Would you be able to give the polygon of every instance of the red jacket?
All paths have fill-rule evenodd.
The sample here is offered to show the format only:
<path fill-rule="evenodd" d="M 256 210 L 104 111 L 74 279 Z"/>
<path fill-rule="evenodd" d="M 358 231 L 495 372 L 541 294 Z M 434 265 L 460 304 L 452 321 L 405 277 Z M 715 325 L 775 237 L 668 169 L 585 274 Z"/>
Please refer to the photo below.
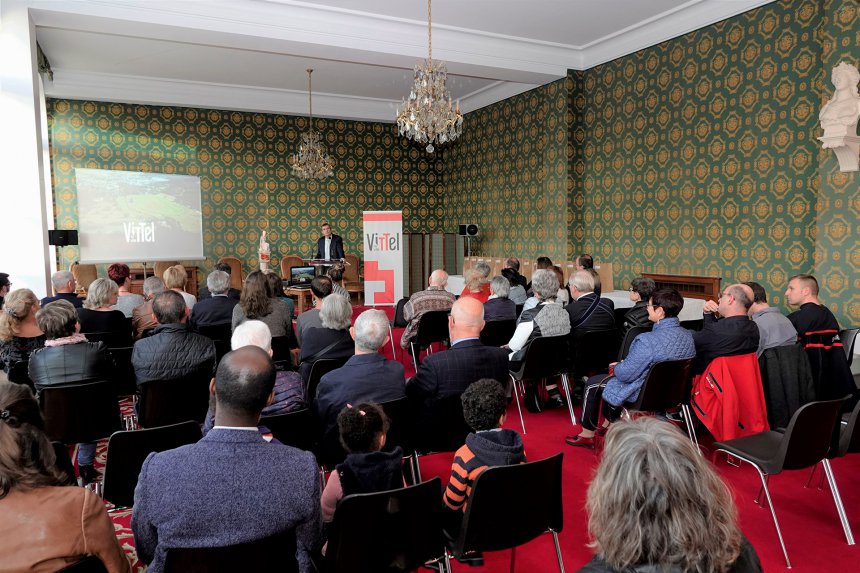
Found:
<path fill-rule="evenodd" d="M 769 429 L 759 364 L 755 353 L 741 355 L 718 357 L 711 362 L 703 373 L 694 377 L 691 404 L 697 416 L 718 442 L 753 434 Z"/>

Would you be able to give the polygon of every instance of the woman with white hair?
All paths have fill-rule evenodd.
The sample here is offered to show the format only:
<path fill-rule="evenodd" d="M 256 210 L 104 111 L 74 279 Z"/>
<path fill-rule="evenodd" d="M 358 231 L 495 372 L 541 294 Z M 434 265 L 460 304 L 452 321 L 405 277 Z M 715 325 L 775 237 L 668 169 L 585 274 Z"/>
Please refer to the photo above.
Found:
<path fill-rule="evenodd" d="M 509 298 L 510 288 L 510 281 L 503 276 L 499 275 L 494 277 L 490 283 L 490 295 L 488 299 L 484 304 L 484 320 L 487 322 L 503 320 L 514 320 L 517 318 L 516 313 L 516 304 Z"/>
<path fill-rule="evenodd" d="M 131 332 L 130 325 L 122 311 L 111 308 L 118 302 L 118 287 L 115 282 L 109 279 L 99 278 L 91 283 L 87 292 L 87 296 L 82 308 L 77 309 L 81 333 L 110 333 L 111 343 L 107 346 L 131 346 Z"/>
<path fill-rule="evenodd" d="M 308 381 L 313 363 L 320 359 L 347 359 L 354 354 L 354 343 L 349 332 L 352 316 L 352 307 L 349 301 L 341 296 L 327 296 L 323 300 L 320 312 L 321 328 L 312 327 L 304 331 L 301 342 L 300 362 L 299 371 L 305 381 Z M 308 398 L 313 401 L 313 396 Z"/>

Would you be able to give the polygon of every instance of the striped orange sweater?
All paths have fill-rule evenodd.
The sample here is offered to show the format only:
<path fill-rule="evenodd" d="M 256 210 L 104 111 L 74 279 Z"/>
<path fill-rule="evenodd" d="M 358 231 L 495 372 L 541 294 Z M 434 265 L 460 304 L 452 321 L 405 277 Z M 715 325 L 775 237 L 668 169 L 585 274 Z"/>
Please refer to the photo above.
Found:
<path fill-rule="evenodd" d="M 490 466 L 511 465 L 526 462 L 521 436 L 515 431 L 507 428 L 468 434 L 465 445 L 457 451 L 452 465 L 451 476 L 443 496 L 443 500 L 447 507 L 453 510 L 465 510 L 466 500 L 471 493 L 472 485 L 479 474 Z"/>

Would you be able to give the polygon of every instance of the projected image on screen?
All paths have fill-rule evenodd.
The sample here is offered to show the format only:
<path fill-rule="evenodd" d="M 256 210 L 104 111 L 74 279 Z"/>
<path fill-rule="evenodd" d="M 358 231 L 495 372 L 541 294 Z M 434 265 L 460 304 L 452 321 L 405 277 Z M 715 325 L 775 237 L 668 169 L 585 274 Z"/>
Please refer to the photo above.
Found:
<path fill-rule="evenodd" d="M 194 260 L 203 259 L 200 182 L 198 177 L 181 175 L 77 168 L 75 172 L 77 185 L 81 262 L 90 263 L 125 261 Z"/>

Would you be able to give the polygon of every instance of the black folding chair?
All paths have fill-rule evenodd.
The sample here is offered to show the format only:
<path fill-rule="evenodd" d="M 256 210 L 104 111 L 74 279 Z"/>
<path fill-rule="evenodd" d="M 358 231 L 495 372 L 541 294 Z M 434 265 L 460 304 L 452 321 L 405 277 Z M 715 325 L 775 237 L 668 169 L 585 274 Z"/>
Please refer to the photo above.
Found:
<path fill-rule="evenodd" d="M 269 416 L 265 416 L 260 419 L 259 425 L 269 429 L 274 438 L 287 445 L 307 451 L 313 451 L 316 444 L 317 430 L 317 421 L 312 409 L 303 409 L 293 412 Z"/>
<path fill-rule="evenodd" d="M 845 352 L 849 367 L 852 365 L 854 353 L 854 349 L 859 329 L 857 328 L 852 328 L 850 329 L 844 329 L 840 331 L 839 336 Z"/>
<path fill-rule="evenodd" d="M 614 329 L 596 330 L 582 332 L 572 331 L 571 336 L 574 374 L 578 378 L 592 376 L 606 371 L 609 364 L 617 359 L 621 342 L 619 331 Z"/>
<path fill-rule="evenodd" d="M 103 498 L 119 507 L 132 507 L 134 499 L 134 492 L 143 463 L 148 455 L 153 452 L 161 452 L 197 442 L 202 436 L 199 423 L 192 421 L 187 421 L 182 423 L 141 430 L 115 432 L 109 439 L 103 479 Z"/>
<path fill-rule="evenodd" d="M 617 359 L 619 361 L 623 360 L 628 354 L 631 346 L 634 340 L 639 334 L 652 331 L 653 326 L 633 326 L 625 334 L 622 340 Z"/>
<path fill-rule="evenodd" d="M 785 432 L 769 431 L 721 442 L 714 443 L 714 457 L 720 452 L 724 452 L 755 467 L 761 479 L 761 489 L 756 499 L 758 503 L 763 490 L 768 503 L 787 567 L 791 566 L 768 488 L 769 476 L 788 470 L 809 468 L 821 462 L 830 477 L 832 473 L 827 457 L 843 400 L 809 402 L 795 412 Z M 831 487 L 838 514 L 843 517 L 845 512 L 834 480 Z M 853 542 L 845 519 L 843 525 L 849 544 Z"/>
<path fill-rule="evenodd" d="M 688 359 L 661 361 L 653 364 L 635 401 L 625 404 L 625 409 L 629 412 L 639 411 L 650 412 L 665 412 L 680 406 L 688 435 L 692 443 L 698 446 L 689 405 L 692 386 L 690 371 L 693 359 Z"/>
<path fill-rule="evenodd" d="M 34 384 L 29 376 L 29 360 L 15 361 L 10 365 L 7 374 L 7 379 L 11 382 L 28 386 L 35 394 L 35 388 Z"/>
<path fill-rule="evenodd" d="M 137 389 L 134 371 L 131 360 L 133 350 L 132 346 L 109 348 L 108 351 L 113 361 L 113 372 L 112 376 L 116 389 L 117 396 L 126 396 L 135 394 Z"/>
<path fill-rule="evenodd" d="M 418 357 L 421 351 L 425 349 L 428 354 L 432 354 L 432 350 L 431 345 L 435 342 L 447 342 L 449 334 L 448 329 L 448 319 L 449 311 L 445 310 L 426 312 L 420 317 L 417 332 L 409 341 L 410 349 L 413 359 L 413 364 L 416 372 L 418 368 Z"/>
<path fill-rule="evenodd" d="M 408 398 L 404 397 L 399 399 L 379 403 L 379 404 L 389 421 L 389 427 L 383 451 L 391 451 L 400 446 L 404 454 L 404 458 L 409 459 L 410 478 L 414 484 L 416 481 L 416 477 L 413 472 L 414 467 L 412 458 L 414 454 L 414 449 L 408 431 L 409 403 Z"/>
<path fill-rule="evenodd" d="M 198 325 L 196 330 L 200 334 L 212 340 L 216 351 L 216 361 L 220 363 L 221 358 L 230 351 L 231 347 L 232 326 L 229 322 L 224 324 L 208 325 Z"/>
<path fill-rule="evenodd" d="M 517 392 L 517 384 L 522 385 L 523 380 L 537 380 L 560 377 L 568 405 L 572 423 L 576 426 L 576 421 L 567 373 L 568 365 L 567 361 L 569 340 L 567 335 L 561 335 L 548 337 L 544 336 L 536 338 L 529 342 L 519 372 L 509 372 L 513 386 L 514 395 L 520 416 L 523 433 L 526 433 L 519 396 Z M 520 391 L 524 396 L 524 386 Z"/>
<path fill-rule="evenodd" d="M 107 573 L 107 569 L 101 560 L 96 555 L 89 555 L 78 561 L 59 570 L 58 573 Z"/>
<path fill-rule="evenodd" d="M 511 571 L 514 571 L 516 547 L 525 543 L 547 532 L 552 534 L 560 572 L 565 572 L 557 533 L 563 530 L 562 480 L 562 463 L 563 453 L 545 459 L 522 464 L 491 467 L 480 473 L 474 482 L 458 537 L 451 547 L 453 555 L 458 558 L 471 551 L 495 551 L 511 548 Z M 529 492 L 528 495 L 511 495 L 511 492 Z"/>
<path fill-rule="evenodd" d="M 317 389 L 322 377 L 326 374 L 343 366 L 347 362 L 348 358 L 321 358 L 313 362 L 305 389 L 306 402 L 309 404 L 313 403 L 315 400 Z"/>
<path fill-rule="evenodd" d="M 68 444 L 94 442 L 99 439 L 106 438 L 119 429 L 121 421 L 119 408 L 113 383 L 105 380 L 80 384 L 70 384 L 54 387 L 45 387 L 39 393 L 39 401 L 45 422 L 45 432 L 50 440 Z"/>
<path fill-rule="evenodd" d="M 289 335 L 273 337 L 271 343 L 273 361 L 282 365 L 287 364 L 292 368 L 291 349 L 294 345 L 294 337 Z"/>
<path fill-rule="evenodd" d="M 130 326 L 127 332 L 112 331 L 100 332 L 90 332 L 84 333 L 89 342 L 102 342 L 109 348 L 127 347 L 132 346 L 133 342 L 131 335 L 131 329 Z"/>
<path fill-rule="evenodd" d="M 441 480 L 436 477 L 429 481 L 406 488 L 374 493 L 348 495 L 340 501 L 328 530 L 328 546 L 322 570 L 326 573 L 357 572 L 389 573 L 414 571 L 429 561 L 442 562 L 442 571 L 448 571 L 450 567 L 442 533 Z"/>
<path fill-rule="evenodd" d="M 171 548 L 167 550 L 164 568 L 165 573 L 233 573 L 237 571 L 252 571 L 256 573 L 297 573 L 299 568 L 296 556 L 296 541 L 294 529 L 290 531 L 262 539 L 225 547 L 189 548 Z"/>
<path fill-rule="evenodd" d="M 415 428 L 410 438 L 414 440 L 414 452 L 412 468 L 412 473 L 417 481 L 421 481 L 421 476 L 419 460 L 420 455 L 438 452 L 453 452 L 460 448 L 465 442 L 466 437 L 472 430 L 464 419 L 461 395 L 455 395 L 442 398 L 437 401 L 432 410 L 430 421 L 425 427 Z"/>
<path fill-rule="evenodd" d="M 406 303 L 409 299 L 409 297 L 405 297 L 400 299 L 396 305 L 395 310 L 394 318 L 391 324 L 392 327 L 397 328 L 405 328 L 408 324 L 404 317 L 404 307 Z"/>
<path fill-rule="evenodd" d="M 516 328 L 516 319 L 502 320 L 486 322 L 484 327 L 480 334 L 481 343 L 487 346 L 494 346 L 499 347 L 508 344 L 512 337 Z"/>
<path fill-rule="evenodd" d="M 210 397 L 209 387 L 212 377 L 210 372 L 197 372 L 181 378 L 166 380 L 157 380 L 146 382 L 140 385 L 140 393 L 138 422 L 141 427 L 148 428 L 173 424 L 191 420 L 202 423 L 208 410 Z"/>

